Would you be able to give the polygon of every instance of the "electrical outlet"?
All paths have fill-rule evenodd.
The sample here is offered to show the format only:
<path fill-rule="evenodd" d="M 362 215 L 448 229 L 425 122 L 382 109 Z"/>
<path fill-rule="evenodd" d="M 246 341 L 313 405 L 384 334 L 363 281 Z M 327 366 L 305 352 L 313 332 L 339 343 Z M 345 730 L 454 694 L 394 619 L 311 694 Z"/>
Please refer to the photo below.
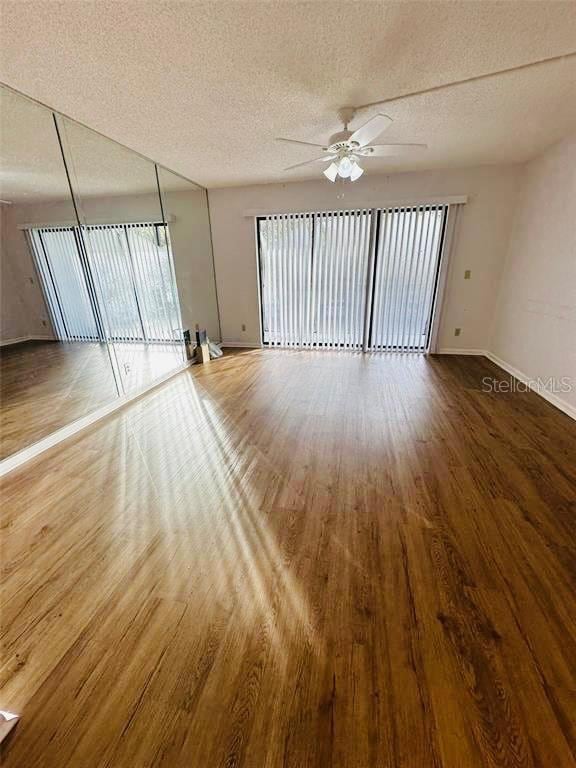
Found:
<path fill-rule="evenodd" d="M 241 329 L 244 333 L 246 330 L 246 324 L 243 323 L 241 327 Z"/>
<path fill-rule="evenodd" d="M 465 270 L 464 277 L 465 280 L 467 280 L 471 279 L 471 270 L 467 269 L 469 270 Z"/>
<path fill-rule="evenodd" d="M 45 327 L 47 326 L 47 324 L 46 320 L 42 320 L 41 323 L 42 321 L 42 326 Z"/>
<path fill-rule="evenodd" d="M 461 328 L 457 327 L 456 329 L 455 327 L 454 336 L 456 336 L 457 337 L 461 335 Z"/>

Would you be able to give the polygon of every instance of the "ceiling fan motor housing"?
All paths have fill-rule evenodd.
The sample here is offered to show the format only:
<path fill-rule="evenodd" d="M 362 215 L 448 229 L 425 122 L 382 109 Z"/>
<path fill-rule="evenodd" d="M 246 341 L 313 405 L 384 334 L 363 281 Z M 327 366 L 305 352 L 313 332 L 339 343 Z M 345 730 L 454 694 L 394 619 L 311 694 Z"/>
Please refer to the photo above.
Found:
<path fill-rule="evenodd" d="M 328 149 L 332 151 L 336 151 L 350 148 L 349 138 L 352 134 L 352 131 L 345 130 L 334 134 L 330 137 L 328 145 Z"/>

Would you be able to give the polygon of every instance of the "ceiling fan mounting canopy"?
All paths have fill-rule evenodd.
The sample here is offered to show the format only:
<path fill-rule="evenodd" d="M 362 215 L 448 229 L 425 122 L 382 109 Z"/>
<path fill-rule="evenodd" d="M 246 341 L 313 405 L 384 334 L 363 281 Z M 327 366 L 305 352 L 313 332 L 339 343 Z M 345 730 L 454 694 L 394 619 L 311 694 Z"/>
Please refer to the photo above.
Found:
<path fill-rule="evenodd" d="M 346 128 L 352 121 L 357 111 L 355 107 L 346 106 L 340 108 L 337 113 L 339 118 Z"/>

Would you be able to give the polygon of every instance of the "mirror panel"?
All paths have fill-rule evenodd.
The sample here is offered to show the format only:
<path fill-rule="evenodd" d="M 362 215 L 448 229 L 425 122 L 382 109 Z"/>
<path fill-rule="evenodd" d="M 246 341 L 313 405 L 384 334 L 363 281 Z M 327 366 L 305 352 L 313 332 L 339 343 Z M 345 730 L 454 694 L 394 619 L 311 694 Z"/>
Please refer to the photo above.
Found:
<path fill-rule="evenodd" d="M 108 347 L 98 336 L 94 321 L 90 291 L 84 277 L 75 239 L 77 221 L 52 111 L 8 89 L 0 87 L 1 130 L 0 135 L 1 297 L 0 301 L 2 346 L 0 350 L 1 411 L 0 416 L 0 459 L 6 458 L 115 399 L 118 393 Z M 66 307 L 58 300 L 63 294 L 74 298 Z"/>
<path fill-rule="evenodd" d="M 57 121 L 81 226 L 79 234 L 86 256 L 87 268 L 96 298 L 102 331 L 111 348 L 116 373 L 123 393 L 134 393 L 185 363 L 182 325 L 168 233 L 159 194 L 156 167 L 154 163 L 77 123 L 59 115 Z"/>
<path fill-rule="evenodd" d="M 0 141 L 1 313 L 0 379 L 1 383 L 0 460 L 9 457 L 123 395 L 134 394 L 182 367 L 186 360 L 184 329 L 190 329 L 193 343 L 195 326 L 206 329 L 212 342 L 221 340 L 206 190 L 109 139 L 9 89 L 0 87 L 1 127 Z"/>
<path fill-rule="evenodd" d="M 189 329 L 193 338 L 196 325 L 207 330 L 210 339 L 217 342 L 221 340 L 220 331 L 207 195 L 207 191 L 179 175 L 158 166 L 158 177 L 164 214 L 167 220 L 184 328 Z"/>

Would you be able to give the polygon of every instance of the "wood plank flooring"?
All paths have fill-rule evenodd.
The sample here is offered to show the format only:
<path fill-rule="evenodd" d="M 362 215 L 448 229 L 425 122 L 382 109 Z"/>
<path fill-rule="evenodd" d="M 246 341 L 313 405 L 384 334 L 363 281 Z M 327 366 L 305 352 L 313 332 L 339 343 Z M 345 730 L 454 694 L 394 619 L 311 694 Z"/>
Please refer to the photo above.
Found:
<path fill-rule="evenodd" d="M 184 373 L 77 438 L 2 481 L 3 641 L 0 706 L 23 715 L 2 756 L 5 767 L 232 768 L 484 768 L 488 766 L 576 766 L 576 423 L 534 394 L 483 393 L 482 377 L 506 376 L 484 358 L 258 350 L 234 354 Z"/>

